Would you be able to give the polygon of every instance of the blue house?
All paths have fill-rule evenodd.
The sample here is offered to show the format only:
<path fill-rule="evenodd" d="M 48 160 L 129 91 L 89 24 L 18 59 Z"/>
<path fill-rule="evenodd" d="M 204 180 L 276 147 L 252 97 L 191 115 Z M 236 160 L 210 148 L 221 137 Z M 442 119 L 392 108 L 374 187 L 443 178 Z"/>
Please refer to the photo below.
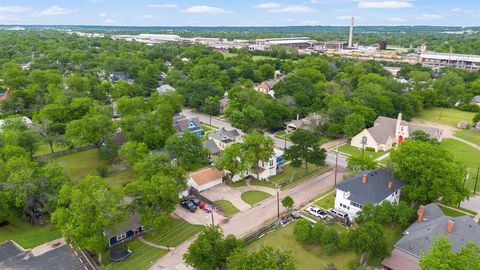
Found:
<path fill-rule="evenodd" d="M 178 132 L 183 132 L 187 130 L 196 134 L 201 138 L 204 134 L 203 128 L 200 121 L 198 117 L 188 118 L 184 115 L 179 114 L 181 115 L 174 116 L 173 121 L 173 126 L 177 133 Z"/>
<path fill-rule="evenodd" d="M 138 213 L 134 213 L 131 217 L 126 220 L 124 224 L 119 225 L 114 228 L 114 230 L 105 230 L 104 232 L 105 236 L 109 239 L 109 247 L 111 247 L 126 241 L 134 238 L 142 234 L 145 230 L 141 222 L 140 217 Z"/>

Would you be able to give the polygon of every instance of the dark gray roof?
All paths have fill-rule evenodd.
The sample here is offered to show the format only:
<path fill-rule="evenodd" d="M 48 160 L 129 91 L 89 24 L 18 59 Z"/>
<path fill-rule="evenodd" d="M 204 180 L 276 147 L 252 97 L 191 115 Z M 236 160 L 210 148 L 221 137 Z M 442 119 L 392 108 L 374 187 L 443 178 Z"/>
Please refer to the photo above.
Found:
<path fill-rule="evenodd" d="M 88 262 L 81 252 L 75 252 L 69 245 L 63 245 L 38 256 L 36 256 L 29 250 L 22 250 L 12 242 L 9 241 L 0 245 L 0 269 L 5 270 L 66 270 L 77 269 L 92 270 L 94 269 Z"/>
<path fill-rule="evenodd" d="M 480 243 L 480 227 L 472 218 L 468 216 L 452 217 L 444 215 L 438 205 L 434 203 L 424 206 L 424 221 L 420 223 L 418 222 L 413 223 L 404 233 L 404 236 L 395 244 L 395 248 L 419 258 L 421 254 L 428 251 L 433 241 L 442 236 L 446 237 L 451 241 L 452 247 L 452 251 L 457 252 L 466 242 L 474 242 L 478 244 Z M 449 220 L 454 220 L 454 230 L 450 233 L 447 232 L 447 225 Z"/>
<path fill-rule="evenodd" d="M 199 119 L 198 117 L 190 118 L 185 117 L 187 116 L 182 115 L 178 115 L 173 117 L 173 125 L 176 131 L 178 132 L 182 132 L 186 130 L 188 130 L 190 123 L 192 122 L 194 123 L 196 127 L 201 128 L 201 124 Z"/>
<path fill-rule="evenodd" d="M 216 154 L 221 152 L 222 150 L 215 144 L 214 140 L 210 139 L 204 142 L 203 143 L 203 147 L 208 150 L 210 154 Z"/>
<path fill-rule="evenodd" d="M 379 203 L 404 185 L 403 181 L 396 179 L 389 170 L 381 169 L 373 170 L 363 171 L 352 177 L 338 184 L 336 188 L 345 192 L 350 192 L 349 200 L 363 205 L 369 203 Z M 365 184 L 362 183 L 362 179 L 363 175 L 367 175 L 367 179 Z M 392 188 L 388 189 L 388 183 L 392 180 Z"/>
<path fill-rule="evenodd" d="M 109 238 L 113 237 L 130 230 L 134 230 L 138 228 L 140 226 L 142 226 L 141 219 L 139 214 L 135 212 L 131 215 L 127 217 L 124 223 L 120 224 L 119 224 L 112 230 L 106 230 L 104 231 L 107 238 Z"/>
<path fill-rule="evenodd" d="M 240 135 L 238 131 L 239 130 L 234 129 L 230 130 L 226 130 L 225 128 L 220 128 L 222 129 L 212 131 L 209 133 L 209 137 L 213 139 L 216 139 L 220 141 L 224 141 L 233 140 L 233 141 Z"/>

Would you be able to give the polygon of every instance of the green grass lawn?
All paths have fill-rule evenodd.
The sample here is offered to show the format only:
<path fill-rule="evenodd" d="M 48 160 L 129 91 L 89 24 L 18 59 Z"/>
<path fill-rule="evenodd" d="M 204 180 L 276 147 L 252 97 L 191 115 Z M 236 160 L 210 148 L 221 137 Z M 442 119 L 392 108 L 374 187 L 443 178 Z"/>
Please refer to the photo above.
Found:
<path fill-rule="evenodd" d="M 397 225 L 394 225 L 393 227 L 389 225 L 385 225 L 384 228 L 385 235 L 387 242 L 387 247 L 391 252 L 394 248 L 394 244 L 400 240 L 400 239 L 403 235 L 404 230 L 401 226 Z M 368 258 L 368 261 L 369 265 L 379 267 L 383 258 L 378 258 L 374 259 L 372 258 Z"/>
<path fill-rule="evenodd" d="M 442 210 L 444 214 L 448 216 L 455 217 L 464 216 L 465 214 L 461 212 L 451 209 L 441 205 L 438 206 L 442 209 Z"/>
<path fill-rule="evenodd" d="M 241 194 L 241 196 L 242 200 L 251 205 L 254 205 L 270 197 L 271 197 L 271 195 L 263 191 L 251 190 L 252 191 L 247 191 Z"/>
<path fill-rule="evenodd" d="M 111 166 L 110 162 L 105 160 L 100 160 L 98 156 L 98 149 L 90 149 L 92 150 L 83 151 L 62 156 L 51 158 L 49 162 L 56 164 L 64 168 L 68 176 L 74 181 L 76 181 L 90 174 L 94 175 L 98 175 L 96 169 L 100 166 L 106 166 L 110 168 Z M 126 183 L 135 179 L 135 177 L 131 171 L 127 170 L 128 171 L 124 171 L 112 173 L 106 176 L 105 179 L 111 186 L 117 186 Z"/>
<path fill-rule="evenodd" d="M 465 140 L 471 142 L 480 146 L 480 132 L 476 132 L 466 129 L 465 130 L 461 130 L 459 131 L 454 134 L 455 136 Z"/>
<path fill-rule="evenodd" d="M 213 130 L 217 130 L 218 128 L 212 125 L 210 125 L 206 123 L 203 123 L 202 121 L 202 127 L 205 133 Z"/>
<path fill-rule="evenodd" d="M 124 270 L 137 269 L 141 270 L 151 268 L 149 267 L 168 252 L 167 250 L 151 247 L 137 240 L 126 242 L 125 246 L 129 248 L 132 252 L 131 256 L 127 259 L 123 261 L 115 263 L 111 263 L 109 259 L 109 255 L 108 250 L 102 254 L 102 263 L 105 267 L 101 268 L 104 270 Z"/>
<path fill-rule="evenodd" d="M 305 170 L 304 166 L 296 168 L 289 164 L 284 166 L 284 171 L 274 176 L 269 178 L 269 181 L 275 183 L 279 185 L 284 189 L 291 186 L 289 184 L 297 184 L 304 180 L 308 179 L 309 177 L 323 173 L 329 170 L 331 168 L 328 166 L 321 166 L 319 167 L 315 165 L 311 164 L 308 165 L 308 174 Z"/>
<path fill-rule="evenodd" d="M 42 244 L 53 240 L 61 237 L 60 232 L 55 229 L 53 225 L 33 226 L 27 223 L 19 222 L 11 222 L 10 224 L 2 227 L 0 227 L 0 243 L 2 243 L 9 240 L 13 240 L 24 248 L 32 248 Z"/>
<path fill-rule="evenodd" d="M 240 211 L 229 201 L 227 200 L 219 200 L 214 202 L 223 209 L 226 217 L 229 217 Z"/>
<path fill-rule="evenodd" d="M 276 137 L 280 139 L 285 140 L 285 137 L 287 141 L 290 141 L 290 137 L 293 133 L 291 132 L 287 134 L 285 130 L 281 131 L 280 131 L 275 134 L 275 138 Z"/>
<path fill-rule="evenodd" d="M 445 139 L 440 143 L 440 147 L 452 153 L 456 159 L 462 163 L 466 166 L 470 173 L 470 177 L 467 181 L 466 185 L 473 190 L 474 185 L 477 167 L 480 166 L 480 151 L 471 146 L 456 140 L 452 139 Z"/>
<path fill-rule="evenodd" d="M 253 180 L 255 179 L 251 180 L 249 184 L 253 186 L 261 186 L 263 187 L 274 188 L 275 190 L 276 186 L 271 183 L 264 181 Z"/>
<path fill-rule="evenodd" d="M 39 145 L 38 149 L 35 153 L 34 156 L 39 156 L 44 155 L 52 153 L 51 152 L 50 146 L 46 143 L 43 143 Z M 67 146 L 55 146 L 54 144 L 54 151 L 56 152 L 63 151 L 69 149 L 69 147 Z"/>
<path fill-rule="evenodd" d="M 338 151 L 339 149 L 339 152 L 346 154 L 350 156 L 361 156 L 362 154 L 362 149 L 360 148 L 358 148 L 349 144 L 345 144 L 340 146 L 339 145 Z M 365 150 L 364 153 L 364 155 L 370 156 L 371 158 L 375 159 L 387 153 L 388 152 L 380 151 L 376 152 Z"/>
<path fill-rule="evenodd" d="M 277 59 L 272 57 L 266 56 L 252 55 L 252 60 L 256 61 L 268 59 Z M 238 55 L 238 53 L 236 53 L 224 52 L 223 54 L 225 58 L 230 58 L 237 57 Z"/>
<path fill-rule="evenodd" d="M 359 262 L 359 257 L 352 251 L 340 251 L 328 257 L 322 247 L 318 245 L 303 245 L 298 242 L 293 234 L 293 224 L 288 225 L 288 226 L 281 228 L 274 232 L 268 234 L 263 237 L 252 242 L 246 247 L 249 252 L 255 251 L 262 245 L 267 245 L 289 251 L 296 260 L 296 269 L 309 270 L 315 270 L 324 269 L 328 264 L 332 263 L 336 265 L 337 269 L 349 269 L 348 263 L 352 261 Z"/>
<path fill-rule="evenodd" d="M 144 239 L 159 245 L 173 247 L 177 246 L 185 241 L 202 230 L 203 226 L 199 225 L 194 225 L 187 222 L 181 219 L 173 219 L 172 217 L 170 224 L 162 229 L 152 232 L 148 232 L 144 235 Z"/>
<path fill-rule="evenodd" d="M 471 122 L 475 114 L 476 113 L 461 111 L 456 109 L 444 108 L 432 108 L 423 110 L 417 114 L 414 118 L 415 120 L 424 121 L 428 121 L 457 127 L 455 126 L 462 120 L 466 120 Z"/>
<path fill-rule="evenodd" d="M 228 182 L 228 186 L 234 188 L 243 187 L 247 185 L 245 181 L 246 180 L 240 180 L 235 182 L 229 183 Z"/>
<path fill-rule="evenodd" d="M 332 192 L 322 199 L 315 202 L 314 204 L 325 209 L 334 208 L 335 199 L 334 196 L 335 192 L 333 191 L 329 191 Z"/>

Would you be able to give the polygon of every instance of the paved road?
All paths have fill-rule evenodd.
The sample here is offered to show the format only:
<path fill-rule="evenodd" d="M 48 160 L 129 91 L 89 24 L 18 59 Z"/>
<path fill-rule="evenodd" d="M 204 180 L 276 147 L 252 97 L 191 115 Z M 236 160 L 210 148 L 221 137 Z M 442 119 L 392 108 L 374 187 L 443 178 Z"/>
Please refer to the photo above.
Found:
<path fill-rule="evenodd" d="M 189 109 L 184 109 L 182 112 L 185 116 L 190 117 L 198 117 L 200 121 L 214 126 L 220 128 L 230 129 L 234 129 L 231 124 L 226 121 L 216 117 L 212 117 L 193 111 Z M 273 134 L 267 133 L 268 136 L 272 138 L 275 143 L 276 148 L 280 149 L 284 149 L 286 144 L 287 148 L 291 146 L 291 142 L 283 140 L 276 137 Z M 336 155 L 335 151 L 332 150 L 327 153 L 326 163 L 331 165 L 335 165 Z M 338 158 L 338 166 L 341 167 L 346 168 L 346 163 L 347 157 L 339 153 Z M 334 149 L 336 144 L 338 143 L 340 144 L 344 142 L 343 140 L 332 141 L 327 143 L 323 145 L 324 148 L 329 149 Z M 242 134 L 241 130 L 238 131 Z"/>
<path fill-rule="evenodd" d="M 243 212 L 235 214 L 227 223 L 219 224 L 225 235 L 232 234 L 238 237 L 243 236 L 261 226 L 266 222 L 277 217 L 277 197 L 272 197 Z M 334 183 L 334 171 L 330 171 L 326 173 L 315 177 L 309 180 L 305 181 L 290 189 L 280 192 L 280 199 L 286 196 L 291 196 L 295 202 L 295 206 L 299 206 L 304 204 L 330 188 Z M 182 257 L 193 239 L 191 239 L 178 246 L 175 250 L 170 252 L 154 264 L 150 269 L 153 270 L 166 269 L 171 270 L 188 269 L 192 269 L 184 264 Z M 344 170 L 340 171 L 337 176 L 339 182 L 343 178 Z M 280 211 L 284 211 L 283 207 L 280 206 Z"/>

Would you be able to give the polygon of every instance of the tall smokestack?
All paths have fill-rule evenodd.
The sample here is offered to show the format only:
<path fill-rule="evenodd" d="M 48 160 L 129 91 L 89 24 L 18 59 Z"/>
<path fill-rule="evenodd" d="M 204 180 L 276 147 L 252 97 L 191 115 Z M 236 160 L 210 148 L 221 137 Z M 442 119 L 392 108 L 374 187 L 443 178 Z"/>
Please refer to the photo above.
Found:
<path fill-rule="evenodd" d="M 348 46 L 350 48 L 354 47 L 353 46 L 353 32 L 354 22 L 354 18 L 352 15 L 351 20 L 349 35 Z"/>

